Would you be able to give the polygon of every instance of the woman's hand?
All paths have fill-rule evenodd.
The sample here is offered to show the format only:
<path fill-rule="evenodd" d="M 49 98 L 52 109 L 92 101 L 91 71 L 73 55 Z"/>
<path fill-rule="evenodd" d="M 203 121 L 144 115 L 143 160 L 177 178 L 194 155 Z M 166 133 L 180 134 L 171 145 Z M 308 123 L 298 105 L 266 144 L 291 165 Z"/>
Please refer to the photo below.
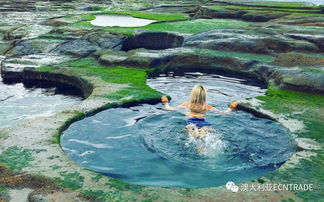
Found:
<path fill-rule="evenodd" d="M 161 98 L 161 102 L 164 104 L 169 102 L 168 98 L 166 96 L 162 96 Z"/>
<path fill-rule="evenodd" d="M 229 104 L 229 108 L 232 109 L 233 109 L 237 108 L 238 102 L 234 102 L 236 101 L 232 102 Z"/>

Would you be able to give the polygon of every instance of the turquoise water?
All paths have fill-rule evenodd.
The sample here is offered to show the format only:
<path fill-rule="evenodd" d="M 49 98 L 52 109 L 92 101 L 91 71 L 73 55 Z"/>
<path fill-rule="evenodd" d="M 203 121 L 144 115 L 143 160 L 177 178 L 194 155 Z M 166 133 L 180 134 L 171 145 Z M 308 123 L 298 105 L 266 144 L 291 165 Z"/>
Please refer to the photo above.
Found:
<path fill-rule="evenodd" d="M 82 166 L 115 178 L 137 184 L 153 186 L 178 187 L 187 187 L 194 188 L 224 185 L 227 181 L 242 182 L 257 178 L 279 167 L 294 151 L 293 139 L 287 131 L 279 124 L 269 120 L 257 118 L 250 114 L 239 111 L 226 115 L 220 115 L 216 113 L 208 113 L 207 120 L 213 124 L 214 131 L 209 132 L 204 140 L 197 140 L 189 136 L 185 130 L 186 122 L 185 111 L 164 111 L 161 104 L 155 105 L 144 105 L 128 108 L 119 108 L 109 109 L 72 124 L 63 134 L 61 138 L 61 145 L 66 154 Z M 256 86 L 247 85 L 245 80 L 224 77 L 216 75 L 187 75 L 180 77 L 170 77 L 166 76 L 147 80 L 150 86 L 160 91 L 168 94 L 173 98 L 172 105 L 186 101 L 191 88 L 197 83 L 207 86 L 209 103 L 223 110 L 230 101 L 264 94 L 264 90 Z M 203 147 L 203 152 L 198 152 L 197 147 Z"/>

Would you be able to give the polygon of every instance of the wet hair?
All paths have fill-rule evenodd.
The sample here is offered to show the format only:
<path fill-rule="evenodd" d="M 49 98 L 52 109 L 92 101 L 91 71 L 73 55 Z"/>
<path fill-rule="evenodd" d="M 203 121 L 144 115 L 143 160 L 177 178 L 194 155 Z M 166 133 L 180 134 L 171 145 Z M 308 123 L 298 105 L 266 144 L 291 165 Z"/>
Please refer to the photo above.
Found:
<path fill-rule="evenodd" d="M 199 113 L 203 113 L 207 111 L 206 98 L 206 90 L 203 86 L 199 85 L 195 85 L 197 86 L 194 86 L 191 92 L 190 99 L 190 110 L 193 112 Z"/>

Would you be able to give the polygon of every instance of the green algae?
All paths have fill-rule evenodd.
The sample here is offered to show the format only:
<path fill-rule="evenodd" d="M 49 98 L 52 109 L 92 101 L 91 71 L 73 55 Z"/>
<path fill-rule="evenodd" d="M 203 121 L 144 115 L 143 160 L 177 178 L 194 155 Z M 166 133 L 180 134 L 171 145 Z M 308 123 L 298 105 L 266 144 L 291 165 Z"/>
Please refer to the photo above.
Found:
<path fill-rule="evenodd" d="M 149 19 L 159 21 L 171 21 L 180 20 L 184 20 L 189 18 L 188 15 L 184 14 L 165 13 L 152 13 L 136 11 L 107 11 L 109 12 L 104 12 L 99 14 L 104 14 L 125 15 L 129 15 L 133 17 L 140 18 Z"/>
<path fill-rule="evenodd" d="M 122 181 L 117 179 L 112 178 L 108 180 L 110 182 L 105 185 L 109 185 L 109 186 L 121 191 L 131 191 L 138 194 L 142 191 L 143 187 L 144 186 L 132 184 L 125 182 Z"/>
<path fill-rule="evenodd" d="M 111 99 L 118 100 L 122 98 L 127 98 L 127 102 L 138 100 L 143 100 L 156 99 L 163 95 L 146 85 L 147 72 L 148 71 L 144 69 L 130 68 L 119 66 L 107 68 L 98 64 L 96 60 L 92 58 L 87 58 L 78 60 L 63 64 L 72 68 L 69 70 L 80 75 L 88 75 L 96 76 L 109 83 L 124 84 L 128 84 L 128 87 L 121 89 L 122 90 L 107 95 L 107 98 Z"/>
<path fill-rule="evenodd" d="M 90 179 L 94 180 L 95 182 L 99 182 L 100 178 L 101 180 L 103 176 L 102 174 L 98 174 Z"/>
<path fill-rule="evenodd" d="M 0 184 L 0 201 L 3 197 L 4 198 L 8 195 L 9 191 L 8 190 L 4 185 Z"/>
<path fill-rule="evenodd" d="M 312 138 L 319 142 L 324 142 L 324 118 L 322 113 L 324 109 L 324 96 L 303 93 L 286 90 L 281 90 L 270 86 L 265 95 L 256 98 L 263 101 L 262 107 L 277 114 L 283 114 L 288 118 L 301 120 L 305 126 L 305 130 L 297 133 L 298 137 L 303 137 Z M 266 175 L 265 178 L 270 179 L 272 182 L 286 184 L 314 184 L 314 191 L 294 191 L 296 195 L 305 201 L 310 201 L 324 197 L 323 191 L 324 173 L 323 169 L 324 163 L 324 156 L 323 149 L 319 151 L 313 151 L 317 155 L 305 159 L 301 159 L 294 167 L 281 170 L 277 170 Z"/>
<path fill-rule="evenodd" d="M 94 11 L 104 11 L 107 9 L 105 7 L 97 6 L 91 6 L 90 5 L 89 10 Z"/>
<path fill-rule="evenodd" d="M 27 167 L 30 166 L 30 162 L 34 160 L 34 158 L 32 155 L 32 151 L 28 149 L 26 149 L 16 146 L 12 146 L 3 151 L 0 156 L 0 163 L 3 164 L 4 164 L 9 168 L 15 171 L 21 171 L 22 169 Z"/>
<path fill-rule="evenodd" d="M 117 179 L 110 178 L 108 183 L 105 184 L 109 187 L 110 187 L 109 191 L 97 190 L 86 190 L 82 191 L 82 193 L 93 198 L 103 201 L 131 201 L 136 200 L 132 197 L 136 196 L 138 197 L 141 193 L 144 187 L 139 185 L 132 184 L 121 181 Z M 97 180 L 101 179 L 102 175 L 98 174 L 93 180 L 97 181 Z M 126 193 L 128 192 L 129 194 Z"/>
<path fill-rule="evenodd" d="M 290 118 L 297 119 L 303 121 L 306 127 L 304 131 L 298 132 L 301 137 L 315 138 L 314 139 L 320 142 L 324 142 L 324 136 L 323 138 L 324 130 L 324 118 L 322 112 L 324 109 L 324 96 L 318 95 L 309 94 L 298 92 L 286 90 L 280 90 L 270 86 L 266 92 L 266 96 L 256 97 L 260 100 L 265 102 L 261 104 L 263 107 L 277 114 L 283 114 Z"/>
<path fill-rule="evenodd" d="M 102 201 L 129 201 L 121 192 L 117 191 L 112 191 L 94 190 L 86 190 L 82 192 L 84 195 L 89 196 L 95 199 Z"/>
<path fill-rule="evenodd" d="M 251 23 L 238 20 L 228 19 L 196 19 L 192 20 L 186 20 L 175 22 L 168 22 L 154 23 L 141 27 L 127 27 L 129 28 L 121 27 L 107 27 L 103 29 L 130 35 L 132 35 L 136 29 L 158 32 L 171 32 L 182 33 L 193 34 L 211 30 L 216 29 L 236 29 L 245 28 L 251 24 Z"/>
<path fill-rule="evenodd" d="M 287 169 L 284 171 L 275 171 L 266 175 L 265 177 L 271 180 L 284 184 L 313 184 L 313 191 L 294 191 L 297 196 L 301 198 L 305 201 L 316 201 L 316 200 L 324 197 L 323 187 L 324 185 L 324 173 L 323 169 L 324 163 L 324 155 L 323 151 L 319 151 L 316 156 L 311 157 L 307 159 L 301 159 L 299 163 L 295 167 Z"/>
<path fill-rule="evenodd" d="M 59 128 L 57 133 L 54 135 L 53 135 L 51 143 L 54 144 L 60 144 L 60 138 L 62 131 L 63 131 L 72 123 L 82 119 L 86 116 L 86 114 L 82 112 L 77 112 L 73 117 L 66 120 L 63 125 Z"/>
<path fill-rule="evenodd" d="M 230 19 L 194 19 L 192 20 L 186 20 L 171 22 L 163 22 L 153 23 L 145 26 L 139 27 L 99 27 L 105 30 L 128 35 L 133 35 L 135 31 L 139 29 L 148 31 L 157 32 L 172 32 L 189 34 L 193 34 L 211 30 L 216 29 L 238 29 L 245 28 L 252 23 L 243 21 Z M 98 27 L 93 25 L 89 22 L 84 21 L 80 22 L 70 25 L 78 28 L 87 28 Z"/>
<path fill-rule="evenodd" d="M 81 173 L 75 172 L 71 172 L 71 173 L 64 171 L 63 172 L 59 172 L 59 174 L 64 178 L 57 178 L 57 181 L 60 186 L 74 190 L 75 190 L 79 189 L 83 187 L 84 177 L 79 174 Z"/>

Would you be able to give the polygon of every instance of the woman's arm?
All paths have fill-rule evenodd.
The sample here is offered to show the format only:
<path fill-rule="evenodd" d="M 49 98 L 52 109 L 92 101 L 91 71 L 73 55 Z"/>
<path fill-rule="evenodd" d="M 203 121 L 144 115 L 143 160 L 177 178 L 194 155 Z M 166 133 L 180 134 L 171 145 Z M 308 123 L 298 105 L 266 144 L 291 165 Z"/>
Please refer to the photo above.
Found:
<path fill-rule="evenodd" d="M 164 97 L 161 97 L 162 104 L 164 105 L 166 110 L 172 111 L 177 109 L 178 108 L 186 107 L 186 103 L 183 103 L 175 107 L 171 107 L 169 104 L 169 101 L 167 97 L 166 96 L 162 96 Z"/>
<path fill-rule="evenodd" d="M 229 104 L 227 109 L 223 111 L 220 110 L 216 108 L 209 105 L 210 106 L 209 110 L 211 111 L 215 111 L 218 112 L 218 113 L 223 115 L 228 114 L 236 109 L 236 108 L 238 104 L 237 102 L 233 102 Z"/>

